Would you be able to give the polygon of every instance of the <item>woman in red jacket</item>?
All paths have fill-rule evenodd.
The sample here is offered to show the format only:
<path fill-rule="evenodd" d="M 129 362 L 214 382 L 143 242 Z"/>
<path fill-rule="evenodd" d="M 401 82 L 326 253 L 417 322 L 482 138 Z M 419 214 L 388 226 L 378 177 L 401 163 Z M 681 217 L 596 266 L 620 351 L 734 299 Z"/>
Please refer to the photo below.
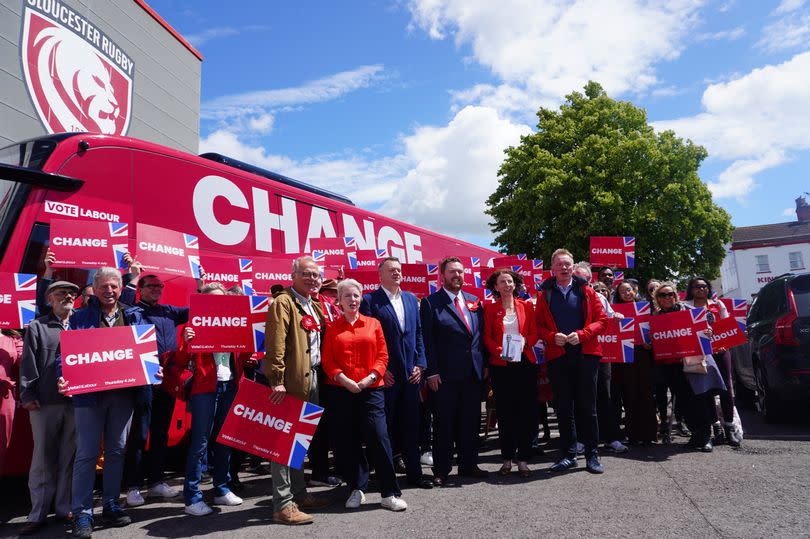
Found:
<path fill-rule="evenodd" d="M 234 399 L 244 368 L 244 363 L 250 360 L 251 354 L 215 353 L 188 353 L 184 347 L 176 353 L 172 366 L 173 371 L 191 370 L 193 374 L 189 402 L 192 417 L 191 434 L 187 457 L 184 487 L 185 513 L 195 516 L 208 515 L 212 510 L 203 500 L 203 496 L 199 487 L 202 475 L 204 457 L 207 453 L 209 440 L 216 438 Z M 240 505 L 243 501 L 229 489 L 230 476 L 229 472 L 231 447 L 214 442 L 212 463 L 213 469 L 214 504 L 230 506 Z M 223 295 L 227 292 L 221 283 L 206 284 L 200 291 L 205 294 Z M 194 337 L 194 330 L 187 326 L 184 330 L 184 340 L 187 345 Z M 180 372 L 172 372 L 174 379 L 180 379 Z"/>
<path fill-rule="evenodd" d="M 369 467 L 362 446 L 364 440 L 375 461 L 376 476 L 380 485 L 383 507 L 393 511 L 404 511 L 408 505 L 402 500 L 395 473 L 384 408 L 383 377 L 387 369 L 388 355 L 382 327 L 376 319 L 361 315 L 359 309 L 362 298 L 362 286 L 352 278 L 338 283 L 337 299 L 344 315 L 327 326 L 323 344 L 322 367 L 326 383 L 323 389 L 327 392 L 330 405 L 330 438 L 334 440 L 337 466 L 352 491 L 345 505 L 349 509 L 357 509 L 365 500 L 364 492 L 368 489 Z"/>
<path fill-rule="evenodd" d="M 516 298 L 524 279 L 516 272 L 506 269 L 498 269 L 487 278 L 486 286 L 498 300 L 494 303 L 486 304 L 484 308 L 484 342 L 489 354 L 489 361 L 499 428 L 499 440 L 503 462 L 500 472 L 504 476 L 510 473 L 513 461 L 516 456 L 519 474 L 526 479 L 532 473 L 526 464 L 532 453 L 532 441 L 536 420 L 536 361 L 531 350 L 537 339 L 533 305 Z"/>

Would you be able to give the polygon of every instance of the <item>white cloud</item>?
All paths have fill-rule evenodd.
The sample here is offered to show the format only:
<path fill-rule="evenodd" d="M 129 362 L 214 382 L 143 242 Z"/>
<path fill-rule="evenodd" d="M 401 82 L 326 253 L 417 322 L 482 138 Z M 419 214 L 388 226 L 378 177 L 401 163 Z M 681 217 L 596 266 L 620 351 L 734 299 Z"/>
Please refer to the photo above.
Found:
<path fill-rule="evenodd" d="M 796 214 L 796 208 L 793 206 L 787 208 L 782 211 L 781 215 L 787 217 L 794 217 Z"/>
<path fill-rule="evenodd" d="M 757 46 L 771 53 L 790 49 L 803 48 L 810 46 L 810 13 L 805 13 L 801 14 L 791 14 L 782 18 L 775 22 L 764 27 L 762 31 L 762 38 L 758 41 Z"/>
<path fill-rule="evenodd" d="M 484 94 L 506 104 L 498 106 L 501 111 L 520 108 L 527 99 L 558 99 L 590 80 L 597 80 L 611 94 L 648 89 L 658 83 L 653 66 L 657 62 L 678 57 L 688 34 L 697 21 L 697 12 L 702 0 L 616 0 L 609 2 L 594 0 L 503 0 L 495 3 L 490 0 L 411 0 L 412 27 L 422 28 L 432 39 L 444 39 L 453 34 L 457 45 L 469 45 L 476 61 L 489 69 L 507 85 Z"/>
<path fill-rule="evenodd" d="M 263 134 L 267 134 L 271 132 L 274 124 L 274 115 L 266 113 L 259 116 L 250 118 L 248 119 L 248 128 L 253 132 Z"/>
<path fill-rule="evenodd" d="M 781 64 L 762 67 L 727 82 L 712 84 L 704 91 L 702 102 L 704 111 L 697 115 L 673 120 L 653 122 L 657 130 L 673 129 L 679 136 L 685 136 L 707 147 L 711 157 L 734 161 L 710 186 L 717 197 L 744 197 L 755 185 L 754 176 L 765 169 L 775 167 L 787 160 L 790 152 L 810 149 L 810 89 L 807 83 L 810 70 L 810 52 L 799 54 Z"/>
<path fill-rule="evenodd" d="M 213 39 L 238 35 L 246 31 L 257 31 L 268 30 L 269 26 L 259 25 L 248 25 L 237 28 L 229 26 L 215 27 L 205 29 L 197 33 L 191 34 L 184 36 L 186 40 L 194 46 L 199 47 Z"/>
<path fill-rule="evenodd" d="M 484 213 L 486 199 L 497 187 L 497 171 L 505 156 L 503 151 L 507 146 L 519 144 L 520 136 L 531 132 L 529 126 L 516 124 L 500 116 L 492 108 L 468 106 L 459 111 L 446 127 L 421 127 L 404 139 L 405 155 L 411 166 L 400 182 L 393 196 L 382 208 L 383 213 L 430 229 L 456 236 L 489 235 L 488 218 Z"/>
<path fill-rule="evenodd" d="M 782 0 L 778 7 L 774 10 L 773 14 L 777 14 L 778 15 L 787 13 L 792 12 L 800 8 L 805 4 L 805 0 Z"/>
<path fill-rule="evenodd" d="M 737 28 L 710 33 L 706 33 L 698 34 L 696 41 L 700 42 L 711 41 L 733 41 L 738 39 L 745 35 L 745 29 L 742 27 L 735 27 Z"/>

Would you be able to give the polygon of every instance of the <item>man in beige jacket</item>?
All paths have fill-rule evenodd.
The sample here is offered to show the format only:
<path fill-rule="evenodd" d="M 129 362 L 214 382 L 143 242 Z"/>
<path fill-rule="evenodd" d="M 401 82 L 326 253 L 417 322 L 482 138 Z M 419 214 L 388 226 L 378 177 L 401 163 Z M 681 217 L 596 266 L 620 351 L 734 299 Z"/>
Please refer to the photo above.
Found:
<path fill-rule="evenodd" d="M 312 257 L 306 256 L 293 260 L 292 273 L 293 285 L 278 294 L 269 309 L 266 327 L 266 355 L 262 362 L 264 372 L 273 391 L 270 399 L 275 403 L 280 403 L 288 393 L 303 400 L 318 404 L 318 374 L 321 358 L 321 344 L 324 328 L 324 319 L 321 305 L 315 298 L 321 285 L 320 268 Z M 315 497 L 307 492 L 303 470 L 297 470 L 275 462 L 271 465 L 273 489 L 274 521 L 288 525 L 307 524 L 313 522 L 313 517 L 301 511 L 299 507 L 306 509 L 324 507 L 330 503 L 328 499 Z"/>

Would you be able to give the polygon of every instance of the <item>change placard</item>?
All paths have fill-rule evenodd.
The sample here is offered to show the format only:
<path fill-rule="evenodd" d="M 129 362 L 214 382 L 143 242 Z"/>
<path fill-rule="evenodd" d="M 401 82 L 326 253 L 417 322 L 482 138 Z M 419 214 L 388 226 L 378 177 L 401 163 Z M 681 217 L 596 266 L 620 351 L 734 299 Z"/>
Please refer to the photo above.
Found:
<path fill-rule="evenodd" d="M 36 317 L 36 297 L 37 275 L 33 274 L 12 273 L 0 272 L 0 329 L 20 329 L 26 327 Z"/>
<path fill-rule="evenodd" d="M 49 248 L 54 252 L 55 260 L 51 267 L 60 268 L 64 267 L 93 268 L 109 267 L 126 268 L 123 257 L 129 250 L 128 239 L 129 229 L 127 223 L 62 219 L 51 219 Z"/>
<path fill-rule="evenodd" d="M 310 250 L 313 257 L 318 264 L 322 265 L 339 267 L 343 266 L 350 267 L 349 257 L 349 253 L 356 253 L 357 249 L 357 244 L 353 237 L 342 237 L 338 238 L 314 238 L 310 239 Z"/>
<path fill-rule="evenodd" d="M 635 320 L 632 318 L 611 318 L 608 322 L 606 331 L 596 337 L 601 346 L 602 352 L 602 356 L 601 361 L 607 363 L 632 363 L 634 359 L 635 333 Z"/>
<path fill-rule="evenodd" d="M 616 304 L 611 305 L 614 311 L 621 314 L 626 317 L 634 318 L 635 322 L 635 340 L 636 344 L 652 344 L 650 338 L 649 332 L 650 328 L 649 323 L 651 316 L 651 304 L 647 301 Z"/>
<path fill-rule="evenodd" d="M 136 253 L 138 262 L 142 265 L 144 273 L 155 273 L 166 275 L 200 278 L 199 242 L 197 236 L 150 225 L 138 223 L 136 231 Z"/>
<path fill-rule="evenodd" d="M 269 298 L 265 296 L 244 296 L 201 294 L 193 294 L 190 299 L 189 326 L 194 330 L 195 336 L 188 344 L 188 351 L 209 353 L 216 352 L 257 352 L 264 351 L 265 326 L 269 303 Z"/>
<path fill-rule="evenodd" d="M 707 355 L 712 353 L 711 339 L 706 335 L 705 331 L 708 327 L 707 316 L 707 310 L 701 307 L 652 316 L 650 320 L 650 333 L 656 361 L 664 361 L 699 355 Z"/>
<path fill-rule="evenodd" d="M 242 288 L 246 295 L 253 295 L 253 260 L 247 258 L 225 257 L 206 255 L 200 257 L 202 267 L 205 272 L 205 278 L 206 282 L 219 282 L 227 288 L 238 286 Z"/>
<path fill-rule="evenodd" d="M 249 380 L 243 379 L 217 438 L 217 442 L 296 469 L 301 469 L 310 444 L 323 413 L 323 408 L 316 405 L 296 398 L 288 394 L 279 405 L 269 401 L 272 390 L 268 387 Z"/>
<path fill-rule="evenodd" d="M 65 331 L 60 333 L 60 342 L 62 374 L 68 384 L 68 394 L 72 395 L 153 384 L 161 382 L 156 376 L 160 366 L 158 357 L 155 327 L 150 325 L 141 325 Z"/>
<path fill-rule="evenodd" d="M 630 269 L 634 268 L 635 252 L 635 237 L 611 236 L 590 236 L 590 254 L 589 261 L 593 267 L 607 266 L 615 268 L 625 268 Z"/>

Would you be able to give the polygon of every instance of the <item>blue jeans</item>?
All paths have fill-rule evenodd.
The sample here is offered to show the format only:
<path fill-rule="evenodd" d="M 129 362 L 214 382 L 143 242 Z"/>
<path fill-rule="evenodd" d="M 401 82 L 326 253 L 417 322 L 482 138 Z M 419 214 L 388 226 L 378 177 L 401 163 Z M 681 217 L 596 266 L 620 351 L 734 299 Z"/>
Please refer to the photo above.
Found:
<path fill-rule="evenodd" d="M 125 446 L 133 414 L 134 394 L 132 388 L 97 392 L 95 406 L 74 406 L 76 452 L 72 482 L 72 510 L 75 516 L 84 511 L 92 514 L 93 502 L 93 490 L 96 473 L 95 469 L 103 434 L 104 446 L 104 459 L 102 503 L 105 507 L 117 500 L 120 494 L 124 463 Z"/>
<path fill-rule="evenodd" d="M 209 439 L 215 440 L 230 409 L 237 390 L 237 382 L 232 380 L 227 382 L 217 382 L 216 392 L 191 395 L 190 406 L 192 416 L 190 444 L 188 450 L 184 488 L 184 499 L 187 506 L 203 500 L 199 485 L 201 480 Z M 230 492 L 228 485 L 230 480 L 229 467 L 231 452 L 231 447 L 213 442 L 213 477 L 214 497 L 224 496 Z"/>

